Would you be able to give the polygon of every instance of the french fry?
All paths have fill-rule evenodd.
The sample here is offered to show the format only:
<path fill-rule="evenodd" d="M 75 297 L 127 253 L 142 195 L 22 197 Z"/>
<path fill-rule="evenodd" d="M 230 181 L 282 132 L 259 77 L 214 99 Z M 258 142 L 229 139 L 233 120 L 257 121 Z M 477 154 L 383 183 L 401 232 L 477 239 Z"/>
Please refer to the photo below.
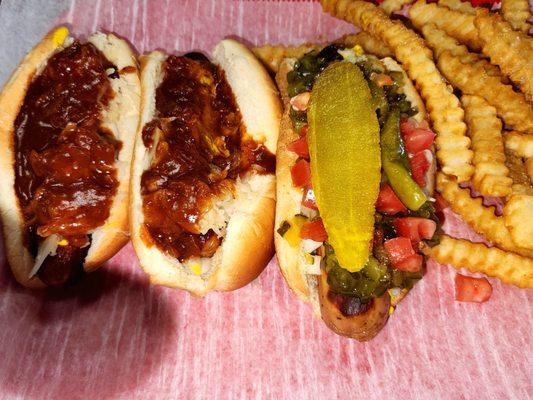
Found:
<path fill-rule="evenodd" d="M 294 46 L 270 45 L 266 45 L 259 47 L 251 48 L 256 57 L 272 72 L 277 72 L 281 61 L 285 58 L 300 58 L 308 52 L 319 48 L 322 46 L 310 44 L 304 44 L 300 45 Z"/>
<path fill-rule="evenodd" d="M 528 21 L 531 15 L 530 11 L 529 2 L 528 0 L 502 0 L 501 4 L 501 8 L 502 14 L 504 19 L 509 22 L 513 29 L 520 31 L 527 34 L 530 28 Z"/>
<path fill-rule="evenodd" d="M 516 129 L 524 132 L 533 133 L 533 108 L 526 100 L 524 95 L 514 91 L 512 86 L 503 84 L 498 77 L 488 75 L 483 67 L 477 63 L 469 63 L 467 59 L 464 63 L 462 57 L 453 56 L 449 51 L 445 51 L 440 54 L 438 61 L 438 67 L 442 73 L 454 87 L 460 89 L 463 93 L 482 97 L 491 105 L 496 108 L 498 116 L 502 118 L 505 123 Z"/>
<path fill-rule="evenodd" d="M 505 154 L 506 158 L 505 163 L 509 171 L 509 175 L 513 181 L 512 190 L 512 194 L 522 194 L 533 195 L 533 187 L 532 185 L 522 158 L 513 151 L 506 147 L 505 150 Z"/>
<path fill-rule="evenodd" d="M 505 158 L 502 131 L 502 122 L 497 118 L 495 108 L 491 106 L 481 97 L 468 95 L 462 95 L 461 102 L 465 111 L 465 117 L 474 153 L 473 162 L 475 169 L 472 181 L 474 188 L 484 196 L 488 196 L 503 197 L 511 194 L 512 188 L 512 180 L 509 176 L 509 171 L 505 164 Z"/>
<path fill-rule="evenodd" d="M 518 155 L 525 158 L 529 158 L 533 157 L 533 135 L 529 134 L 525 134 L 520 132 L 515 131 L 511 131 L 506 134 L 504 138 L 505 140 L 505 147 L 513 151 Z"/>
<path fill-rule="evenodd" d="M 372 36 L 366 32 L 362 31 L 356 34 L 346 35 L 334 41 L 336 43 L 340 43 L 348 47 L 352 47 L 356 45 L 360 45 L 366 53 L 372 54 L 380 58 L 389 57 L 393 55 L 392 51 L 380 40 Z"/>
<path fill-rule="evenodd" d="M 461 44 L 454 38 L 445 33 L 442 29 L 437 28 L 435 24 L 427 24 L 422 27 L 422 32 L 427 44 L 431 47 L 437 60 L 444 51 L 448 51 L 455 56 L 460 56 L 463 63 L 477 64 L 477 66 L 483 68 L 488 75 L 498 77 L 502 83 L 509 83 L 508 78 L 502 74 L 498 66 L 492 64 L 478 54 L 470 52 L 466 46 Z"/>
<path fill-rule="evenodd" d="M 526 171 L 530 180 L 530 182 L 533 182 L 533 157 L 531 158 L 527 158 L 525 162 Z"/>
<path fill-rule="evenodd" d="M 452 10 L 459 11 L 465 13 L 471 14 L 475 14 L 475 7 L 472 6 L 470 2 L 466 1 L 456 0 L 439 0 L 438 3 L 439 6 L 443 6 L 447 7 Z"/>
<path fill-rule="evenodd" d="M 523 194 L 521 195 L 512 195 L 505 205 L 503 212 L 505 223 L 511 234 L 512 239 L 517 246 L 533 250 L 533 196 Z"/>
<path fill-rule="evenodd" d="M 458 269 L 465 268 L 474 273 L 482 273 L 488 276 L 497 278 L 505 283 L 514 285 L 521 288 L 533 288 L 533 259 L 501 250 L 495 247 L 488 247 L 481 243 L 474 243 L 467 240 L 453 238 L 443 234 L 438 245 L 432 248 L 426 248 L 424 252 L 442 264 L 448 264 Z"/>
<path fill-rule="evenodd" d="M 463 120 L 464 114 L 458 100 L 444 81 L 434 64 L 431 51 L 420 37 L 400 23 L 390 20 L 382 10 L 369 2 L 346 0 L 322 0 L 322 4 L 325 11 L 339 18 L 344 19 L 360 27 L 375 37 L 383 41 L 394 53 L 397 60 L 402 64 L 409 76 L 416 84 L 425 102 L 434 129 L 436 133 L 437 157 L 445 173 L 455 176 L 462 182 L 469 180 L 473 172 L 473 167 L 471 163 L 472 152 L 469 148 L 470 141 L 466 134 L 466 126 Z"/>
<path fill-rule="evenodd" d="M 475 51 L 480 51 L 482 46 L 474 23 L 475 15 L 465 13 L 440 6 L 434 3 L 428 4 L 423 0 L 419 0 L 409 9 L 409 15 L 414 26 L 420 29 L 426 24 L 433 23 L 440 29 Z"/>
<path fill-rule="evenodd" d="M 483 54 L 489 57 L 492 63 L 497 64 L 506 75 L 514 82 L 518 85 L 528 101 L 533 101 L 533 45 L 530 39 L 523 33 L 513 30 L 510 24 L 502 19 L 500 15 L 495 14 L 491 14 L 486 10 L 478 10 L 474 19 L 474 24 L 478 31 L 480 40 L 483 45 L 482 50 Z"/>
<path fill-rule="evenodd" d="M 493 207 L 484 207 L 481 198 L 472 198 L 468 189 L 461 188 L 455 180 L 440 172 L 437 175 L 437 188 L 443 197 L 450 205 L 453 211 L 460 215 L 474 230 L 501 249 L 514 252 L 527 257 L 533 257 L 533 251 L 517 246 L 511 238 L 510 233 L 505 224 L 503 217 L 495 216 Z"/>
<path fill-rule="evenodd" d="M 409 4 L 410 4 L 415 0 L 384 0 L 379 6 L 389 15 L 402 9 L 404 5 Z"/>

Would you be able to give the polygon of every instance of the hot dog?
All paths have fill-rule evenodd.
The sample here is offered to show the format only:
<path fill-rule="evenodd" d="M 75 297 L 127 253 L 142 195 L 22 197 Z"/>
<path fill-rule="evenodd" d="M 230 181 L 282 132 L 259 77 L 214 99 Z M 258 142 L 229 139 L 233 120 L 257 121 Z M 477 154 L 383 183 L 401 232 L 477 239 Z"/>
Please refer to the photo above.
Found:
<path fill-rule="evenodd" d="M 265 70 L 246 47 L 232 40 L 224 40 L 213 50 L 213 63 L 203 54 L 193 53 L 177 56 L 156 51 L 141 57 L 142 108 L 133 161 L 131 187 L 131 225 L 132 241 L 141 266 L 149 276 L 152 283 L 184 289 L 201 296 L 212 290 L 226 291 L 238 288 L 253 280 L 263 269 L 273 254 L 273 235 L 275 204 L 275 157 L 281 109 L 276 88 Z"/>
<path fill-rule="evenodd" d="M 331 45 L 319 50 L 311 52 L 299 59 L 285 59 L 276 78 L 286 108 L 282 118 L 277 156 L 277 199 L 275 245 L 280 268 L 289 286 L 300 298 L 311 303 L 315 311 L 333 332 L 362 341 L 371 340 L 383 328 L 392 310 L 424 272 L 425 262 L 420 252 L 423 243 L 433 244 L 438 238 L 439 225 L 431 198 L 434 186 L 435 163 L 433 153 L 433 134 L 426 123 L 424 105 L 414 87 L 397 62 L 390 58 L 380 60 L 363 52 L 359 46 L 352 48 Z"/>
<path fill-rule="evenodd" d="M 28 287 L 40 287 L 68 283 L 85 271 L 94 270 L 118 251 L 128 240 L 128 217 L 127 208 L 131 157 L 139 114 L 140 98 L 140 84 L 136 59 L 128 44 L 112 34 L 95 33 L 84 42 L 71 37 L 67 28 L 60 27 L 47 35 L 26 57 L 7 83 L 0 95 L 0 139 L 3 147 L 0 153 L 0 188 L 2 192 L 0 207 L 8 263 L 17 281 Z"/>

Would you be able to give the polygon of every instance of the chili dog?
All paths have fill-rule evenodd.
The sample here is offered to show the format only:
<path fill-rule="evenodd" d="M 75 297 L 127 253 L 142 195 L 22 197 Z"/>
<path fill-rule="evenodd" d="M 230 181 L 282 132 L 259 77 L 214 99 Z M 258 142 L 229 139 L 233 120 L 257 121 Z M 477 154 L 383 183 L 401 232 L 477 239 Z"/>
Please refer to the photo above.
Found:
<path fill-rule="evenodd" d="M 273 254 L 273 235 L 275 204 L 275 156 L 281 110 L 276 88 L 265 70 L 246 47 L 232 40 L 224 40 L 213 50 L 213 63 L 203 54 L 193 53 L 177 56 L 155 51 L 141 58 L 142 108 L 133 162 L 131 196 L 131 229 L 133 245 L 142 267 L 149 276 L 152 283 L 185 289 L 199 296 L 213 290 L 226 291 L 242 287 L 259 275 Z"/>
<path fill-rule="evenodd" d="M 48 34 L 25 58 L 5 86 L 0 96 L 0 138 L 2 145 L 0 156 L 1 191 L 0 206 L 7 259 L 16 280 L 27 287 L 42 287 L 48 285 L 59 285 L 71 281 L 84 271 L 94 270 L 118 251 L 128 240 L 127 204 L 130 172 L 130 163 L 140 106 L 140 84 L 135 56 L 127 43 L 113 34 L 95 33 L 84 42 L 70 36 L 67 28 L 61 27 Z"/>
<path fill-rule="evenodd" d="M 359 45 L 349 49 L 332 44 L 319 51 L 313 51 L 298 59 L 285 59 L 276 77 L 285 105 L 285 112 L 282 118 L 277 156 L 277 199 L 275 245 L 280 268 L 290 288 L 301 298 L 311 303 L 328 327 L 338 334 L 364 341 L 374 338 L 385 324 L 392 310 L 424 272 L 425 260 L 420 252 L 423 243 L 433 244 L 438 238 L 438 222 L 431 198 L 434 186 L 435 163 L 433 153 L 433 134 L 426 123 L 424 105 L 414 87 L 399 65 L 390 58 L 380 60 L 363 52 Z"/>

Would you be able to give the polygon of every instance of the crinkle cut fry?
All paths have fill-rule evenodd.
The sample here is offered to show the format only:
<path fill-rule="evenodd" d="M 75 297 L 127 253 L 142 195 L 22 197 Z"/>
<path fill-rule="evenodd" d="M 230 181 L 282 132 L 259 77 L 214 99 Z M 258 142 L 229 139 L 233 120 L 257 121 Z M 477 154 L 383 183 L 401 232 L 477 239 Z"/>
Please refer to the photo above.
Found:
<path fill-rule="evenodd" d="M 420 29 L 426 24 L 433 23 L 440 29 L 445 31 L 449 35 L 455 38 L 475 51 L 480 51 L 482 44 L 478 36 L 478 33 L 474 24 L 475 15 L 465 13 L 440 6 L 434 3 L 428 4 L 423 0 L 418 0 L 409 10 L 410 19 L 414 26 Z"/>
<path fill-rule="evenodd" d="M 431 50 L 425 46 L 423 39 L 400 23 L 391 21 L 381 9 L 370 3 L 364 1 L 342 0 L 321 0 L 324 10 L 337 17 L 348 21 L 362 28 L 373 36 L 382 40 L 394 53 L 397 60 L 402 63 L 409 76 L 415 83 L 425 101 L 432 122 L 433 128 L 437 134 L 437 157 L 444 172 L 457 177 L 460 182 L 468 181 L 473 173 L 472 158 L 472 152 L 469 148 L 470 141 L 466 134 L 466 126 L 463 120 L 464 114 L 458 100 L 444 81 L 433 62 Z"/>
<path fill-rule="evenodd" d="M 473 7 L 469 1 L 453 0 L 439 0 L 438 3 L 439 6 L 443 6 L 448 8 L 452 10 L 459 11 L 470 14 L 475 14 L 475 7 Z"/>
<path fill-rule="evenodd" d="M 314 50 L 318 50 L 325 46 L 324 44 L 315 44 L 308 43 L 294 46 L 274 45 L 268 45 L 252 48 L 252 50 L 258 59 L 260 59 L 268 68 L 271 72 L 276 73 L 278 70 L 282 60 L 286 58 L 300 58 L 308 52 Z M 380 58 L 391 56 L 392 52 L 381 42 L 365 32 L 345 35 L 333 41 L 333 43 L 338 43 L 350 47 L 360 45 L 366 53 L 372 54 Z"/>
<path fill-rule="evenodd" d="M 478 10 L 475 17 L 474 22 L 479 34 L 479 37 L 483 45 L 481 52 L 490 58 L 491 62 L 500 66 L 502 72 L 518 85 L 528 101 L 533 101 L 533 44 L 532 40 L 522 33 L 517 31 L 513 30 L 510 24 L 502 19 L 500 15 L 495 14 L 491 14 L 486 10 Z"/>
<path fill-rule="evenodd" d="M 516 245 L 532 250 L 533 250 L 533 196 L 524 194 L 512 195 L 505 205 L 503 212 L 505 223 L 511 234 L 512 239 Z"/>
<path fill-rule="evenodd" d="M 495 215 L 493 207 L 483 207 L 481 198 L 472 198 L 468 189 L 461 188 L 455 180 L 439 172 L 437 175 L 437 188 L 443 197 L 450 205 L 453 211 L 460 215 L 476 232 L 482 235 L 488 240 L 501 249 L 511 251 L 527 257 L 533 257 L 533 251 L 517 246 L 511 238 L 510 233 L 505 224 L 503 218 Z"/>
<path fill-rule="evenodd" d="M 462 239 L 458 239 L 443 235 L 438 245 L 432 248 L 427 248 L 425 252 L 441 264 L 448 264 L 458 269 L 465 268 L 474 273 L 482 273 L 488 276 L 497 278 L 505 283 L 510 284 L 523 288 L 533 288 L 533 259 L 521 256 L 511 252 L 504 251 L 495 247 L 488 247 L 484 244 L 480 243 L 475 243 Z"/>
<path fill-rule="evenodd" d="M 505 164 L 505 157 L 502 133 L 502 122 L 497 118 L 495 108 L 491 106 L 481 97 L 468 95 L 462 95 L 461 102 L 465 111 L 465 118 L 472 144 L 472 148 L 474 152 L 473 162 L 475 170 L 472 181 L 474 188 L 484 196 L 489 196 L 502 197 L 510 195 L 512 190 L 512 180 L 509 176 L 509 171 Z"/>
<path fill-rule="evenodd" d="M 379 6 L 389 15 L 402 9 L 404 5 L 413 3 L 414 0 L 384 0 Z"/>
<path fill-rule="evenodd" d="M 525 132 L 533 133 L 533 108 L 527 101 L 522 93 L 515 92 L 512 86 L 503 84 L 498 77 L 488 75 L 480 63 L 469 63 L 467 58 L 465 62 L 461 56 L 458 57 L 453 55 L 448 51 L 443 51 L 438 58 L 438 65 L 439 69 L 442 73 L 454 87 L 459 89 L 466 94 L 476 95 L 485 99 L 488 103 L 496 108 L 498 116 L 515 129 Z"/>
<path fill-rule="evenodd" d="M 524 194 L 533 195 L 533 187 L 532 185 L 522 158 L 513 151 L 506 147 L 505 150 L 505 154 L 506 158 L 505 163 L 509 170 L 509 175 L 513 181 L 512 192 L 514 194 Z"/>
<path fill-rule="evenodd" d="M 527 134 L 520 132 L 516 131 L 512 131 L 505 134 L 504 138 L 506 147 L 514 152 L 521 157 L 528 158 L 533 157 L 533 134 Z"/>
<path fill-rule="evenodd" d="M 528 21 L 531 16 L 530 9 L 529 0 L 501 0 L 501 11 L 504 19 L 509 22 L 513 29 L 520 31 L 527 34 L 530 28 Z"/>
<path fill-rule="evenodd" d="M 479 67 L 483 68 L 488 75 L 498 77 L 502 83 L 509 83 L 508 78 L 502 74 L 498 66 L 492 64 L 487 60 L 481 57 L 479 54 L 470 52 L 466 46 L 461 44 L 454 38 L 450 36 L 440 29 L 433 23 L 424 25 L 421 29 L 426 42 L 432 49 L 437 60 L 444 51 L 450 51 L 451 54 L 455 56 L 460 56 L 463 63 L 475 64 Z"/>

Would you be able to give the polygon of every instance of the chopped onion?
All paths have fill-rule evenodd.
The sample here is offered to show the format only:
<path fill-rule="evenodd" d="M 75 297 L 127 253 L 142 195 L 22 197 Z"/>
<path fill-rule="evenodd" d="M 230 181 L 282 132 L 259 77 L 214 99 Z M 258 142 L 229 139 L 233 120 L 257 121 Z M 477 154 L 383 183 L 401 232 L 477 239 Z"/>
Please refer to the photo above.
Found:
<path fill-rule="evenodd" d="M 300 213 L 305 216 L 309 219 L 311 220 L 317 217 L 318 215 L 318 211 L 301 205 L 301 208 Z"/>
<path fill-rule="evenodd" d="M 321 257 L 316 255 L 311 257 L 313 257 L 313 264 L 308 264 L 306 267 L 306 272 L 307 274 L 316 275 L 320 275 L 321 273 Z"/>
<path fill-rule="evenodd" d="M 309 239 L 302 239 L 301 242 L 302 248 L 305 253 L 311 253 L 315 250 L 322 246 L 323 242 L 313 241 L 315 240 Z"/>
<path fill-rule="evenodd" d="M 30 279 L 36 275 L 47 256 L 52 255 L 50 256 L 55 256 L 59 241 L 61 240 L 60 236 L 56 234 L 52 234 L 45 239 L 39 246 L 38 251 L 33 268 L 30 272 L 29 277 Z"/>

